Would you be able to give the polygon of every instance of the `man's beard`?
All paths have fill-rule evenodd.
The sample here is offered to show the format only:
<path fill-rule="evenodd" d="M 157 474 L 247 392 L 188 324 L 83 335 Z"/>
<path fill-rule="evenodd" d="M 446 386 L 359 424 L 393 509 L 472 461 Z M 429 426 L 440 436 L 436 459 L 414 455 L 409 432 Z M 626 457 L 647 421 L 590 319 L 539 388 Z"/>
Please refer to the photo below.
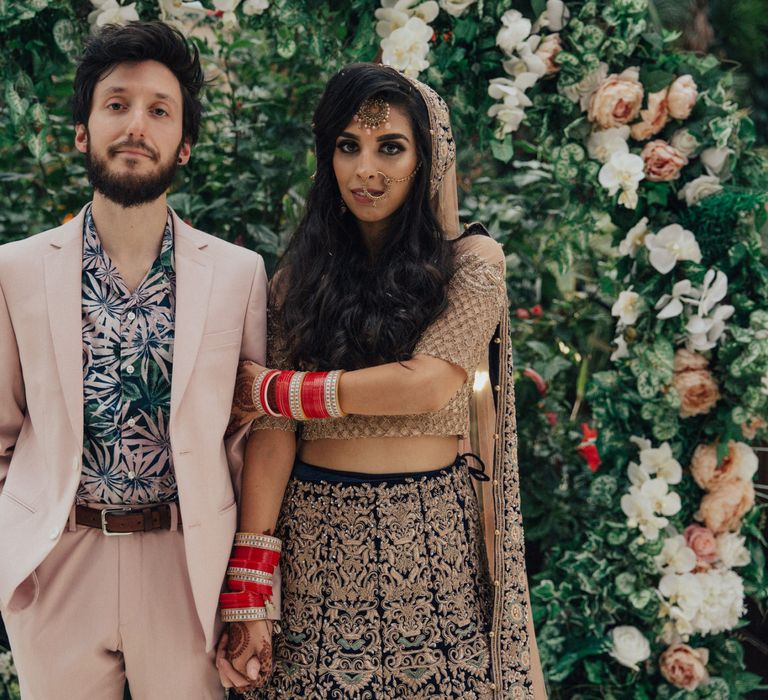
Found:
<path fill-rule="evenodd" d="M 131 173 L 117 174 L 110 172 L 107 161 L 93 154 L 89 143 L 86 155 L 87 176 L 94 189 L 116 204 L 126 208 L 138 206 L 154 201 L 164 194 L 171 185 L 178 167 L 178 156 L 183 142 L 181 142 L 167 165 L 162 165 L 157 172 L 147 175 L 139 175 Z M 126 142 L 107 148 L 108 156 L 114 156 L 120 148 L 136 148 L 149 154 L 156 163 L 159 155 L 140 140 L 139 142 Z"/>

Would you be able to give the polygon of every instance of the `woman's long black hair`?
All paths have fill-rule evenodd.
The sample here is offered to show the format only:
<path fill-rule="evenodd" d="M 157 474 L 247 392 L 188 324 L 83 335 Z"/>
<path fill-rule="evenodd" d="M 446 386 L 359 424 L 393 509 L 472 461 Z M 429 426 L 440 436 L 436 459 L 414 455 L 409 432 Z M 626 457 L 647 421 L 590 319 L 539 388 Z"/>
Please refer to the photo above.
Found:
<path fill-rule="evenodd" d="M 278 266 L 279 278 L 274 292 L 279 300 L 275 321 L 279 325 L 291 366 L 309 370 L 355 369 L 409 359 L 421 334 L 443 311 L 447 303 L 447 289 L 453 270 L 453 254 L 430 204 L 429 180 L 432 156 L 428 110 L 417 89 L 395 70 L 381 65 L 361 63 L 347 66 L 330 79 L 313 117 L 318 169 L 307 200 L 306 212 Z M 390 228 L 380 249 L 372 260 L 351 212 L 342 213 L 341 196 L 332 165 L 337 137 L 348 125 L 362 102 L 373 95 L 402 108 L 410 117 L 420 163 L 407 198 L 393 215 Z"/>

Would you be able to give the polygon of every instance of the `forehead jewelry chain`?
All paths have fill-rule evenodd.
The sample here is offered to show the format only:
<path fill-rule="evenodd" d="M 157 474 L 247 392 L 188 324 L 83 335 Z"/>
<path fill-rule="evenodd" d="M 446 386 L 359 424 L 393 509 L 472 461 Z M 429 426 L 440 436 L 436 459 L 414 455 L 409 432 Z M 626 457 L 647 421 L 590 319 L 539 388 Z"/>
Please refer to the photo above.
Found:
<path fill-rule="evenodd" d="M 390 117 L 390 105 L 384 100 L 380 98 L 369 97 L 362 102 L 357 112 L 353 118 L 360 128 L 365 129 L 366 133 L 370 134 L 372 130 L 378 129 L 383 125 L 390 129 L 389 119 Z"/>
<path fill-rule="evenodd" d="M 362 181 L 362 188 L 365 196 L 369 198 L 372 202 L 372 206 L 375 208 L 378 201 L 388 197 L 392 184 L 404 182 L 413 178 L 419 169 L 421 164 L 419 162 L 411 173 L 405 177 L 397 178 L 393 178 L 380 171 L 376 172 L 384 177 L 385 189 L 383 193 L 379 195 L 373 195 L 368 189 L 365 180 L 360 176 Z"/>

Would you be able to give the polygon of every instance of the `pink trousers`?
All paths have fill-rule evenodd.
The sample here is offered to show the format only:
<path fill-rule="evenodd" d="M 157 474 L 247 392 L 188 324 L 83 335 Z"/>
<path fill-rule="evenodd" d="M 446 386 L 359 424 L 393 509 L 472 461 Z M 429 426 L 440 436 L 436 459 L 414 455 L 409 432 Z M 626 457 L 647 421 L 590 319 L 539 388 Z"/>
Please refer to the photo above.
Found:
<path fill-rule="evenodd" d="M 35 573 L 21 585 L 29 590 L 19 592 L 30 602 L 22 609 L 3 611 L 24 700 L 122 700 L 127 679 L 133 700 L 221 700 L 225 697 L 214 664 L 214 652 L 206 653 L 203 632 L 196 613 L 186 565 L 182 532 L 165 530 L 110 538 L 97 529 L 73 525 L 70 519 L 70 528 Z"/>

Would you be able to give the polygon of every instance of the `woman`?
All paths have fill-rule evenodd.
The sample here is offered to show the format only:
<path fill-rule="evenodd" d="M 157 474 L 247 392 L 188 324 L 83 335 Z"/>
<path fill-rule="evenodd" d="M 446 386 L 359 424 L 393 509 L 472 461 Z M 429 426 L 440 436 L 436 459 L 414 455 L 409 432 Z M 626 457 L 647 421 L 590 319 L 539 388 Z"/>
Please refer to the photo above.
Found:
<path fill-rule="evenodd" d="M 381 65 L 355 63 L 331 78 L 313 118 L 318 164 L 305 215 L 273 279 L 270 296 L 268 368 L 294 371 L 272 371 L 244 362 L 236 389 L 235 423 L 252 422 L 243 477 L 240 530 L 229 569 L 229 592 L 222 595 L 222 618 L 231 622 L 216 659 L 224 684 L 245 691 L 248 698 L 546 698 L 535 645 L 525 573 L 515 454 L 515 434 L 503 251 L 478 224 L 458 238 L 455 150 L 446 104 L 428 86 Z M 469 445 L 469 409 L 475 370 L 490 357 L 494 392 L 476 406 L 477 441 L 493 474 L 473 468 L 458 449 Z M 278 585 L 271 573 L 282 556 L 282 619 L 271 650 L 271 612 Z M 482 516 L 470 474 L 482 480 Z"/>

